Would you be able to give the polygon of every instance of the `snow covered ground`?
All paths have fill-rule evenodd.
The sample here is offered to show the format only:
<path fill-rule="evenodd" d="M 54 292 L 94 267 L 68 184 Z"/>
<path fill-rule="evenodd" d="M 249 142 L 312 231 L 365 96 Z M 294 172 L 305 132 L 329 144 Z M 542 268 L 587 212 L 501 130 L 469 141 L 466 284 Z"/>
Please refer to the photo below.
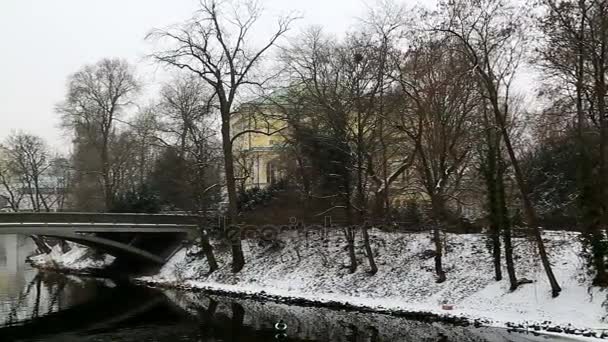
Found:
<path fill-rule="evenodd" d="M 608 329 L 606 304 L 608 295 L 602 290 L 590 287 L 590 280 L 585 274 L 582 260 L 578 257 L 580 246 L 577 233 L 559 232 L 546 232 L 545 236 L 556 276 L 563 290 L 558 298 L 551 298 L 550 288 L 536 254 L 533 243 L 523 238 L 515 238 L 517 276 L 534 281 L 512 293 L 508 291 L 508 281 L 495 282 L 491 256 L 484 235 L 464 235 L 446 234 L 445 239 L 446 252 L 444 259 L 447 281 L 441 284 L 435 283 L 434 263 L 431 251 L 433 247 L 428 233 L 413 233 L 409 234 L 371 230 L 372 241 L 379 269 L 378 273 L 372 276 L 367 273 L 368 267 L 361 240 L 357 246 L 359 267 L 356 273 L 349 274 L 347 268 L 348 262 L 343 235 L 338 230 L 326 235 L 319 232 L 283 232 L 277 245 L 250 239 L 243 241 L 247 263 L 244 269 L 236 274 L 231 273 L 229 246 L 215 243 L 216 256 L 221 268 L 209 276 L 205 260 L 193 255 L 198 251 L 196 247 L 181 250 L 163 268 L 158 275 L 139 279 L 150 284 L 264 296 L 274 298 L 304 299 L 312 302 L 339 303 L 381 311 L 424 312 L 484 320 L 488 325 L 503 326 L 509 322 L 527 324 L 548 321 L 556 325 L 597 330 Z M 441 304 L 446 302 L 454 305 L 454 311 L 442 311 Z"/>
<path fill-rule="evenodd" d="M 97 270 L 101 270 L 112 264 L 115 258 L 107 254 L 97 255 L 89 248 L 78 244 L 67 242 L 71 249 L 67 252 L 63 253 L 59 245 L 55 245 L 49 254 L 41 254 L 30 257 L 29 262 L 34 266 L 38 268 L 59 270 L 78 273 L 80 272 L 85 273 Z"/>

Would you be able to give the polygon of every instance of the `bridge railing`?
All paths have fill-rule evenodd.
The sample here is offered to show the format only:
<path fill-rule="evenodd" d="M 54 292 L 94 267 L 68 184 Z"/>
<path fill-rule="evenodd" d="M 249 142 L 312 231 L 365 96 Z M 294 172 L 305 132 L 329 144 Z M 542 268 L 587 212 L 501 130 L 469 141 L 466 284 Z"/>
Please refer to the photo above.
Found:
<path fill-rule="evenodd" d="M 96 223 L 119 224 L 130 224 L 189 225 L 196 225 L 200 223 L 200 217 L 192 215 L 168 214 L 145 214 L 123 213 L 81 213 L 77 212 L 69 213 L 64 212 L 50 213 L 16 212 L 18 213 L 0 213 L 0 223 L 88 223 L 92 224 Z"/>

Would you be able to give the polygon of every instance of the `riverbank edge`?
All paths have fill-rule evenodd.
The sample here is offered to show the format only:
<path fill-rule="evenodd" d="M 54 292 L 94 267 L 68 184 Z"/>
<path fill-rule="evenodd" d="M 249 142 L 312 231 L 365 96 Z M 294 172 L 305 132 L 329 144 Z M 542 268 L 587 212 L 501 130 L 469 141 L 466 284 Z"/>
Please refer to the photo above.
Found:
<path fill-rule="evenodd" d="M 476 328 L 485 327 L 505 329 L 515 332 L 538 334 L 550 336 L 574 338 L 579 341 L 596 341 L 608 338 L 608 334 L 597 331 L 593 332 L 586 329 L 578 329 L 571 326 L 566 329 L 558 326 L 536 324 L 532 325 L 526 325 L 519 323 L 503 322 L 477 318 L 464 315 L 451 315 L 447 312 L 441 314 L 428 311 L 417 310 L 390 309 L 374 306 L 369 306 L 342 301 L 330 300 L 315 300 L 303 297 L 271 294 L 263 290 L 258 292 L 252 292 L 245 289 L 233 290 L 208 284 L 203 285 L 199 282 L 195 285 L 182 282 L 170 282 L 149 280 L 138 277 L 128 277 L 120 274 L 119 279 L 127 280 L 136 285 L 159 289 L 167 289 L 198 293 L 203 293 L 233 298 L 272 302 L 303 307 L 320 307 L 332 310 L 384 315 L 403 318 L 428 323 L 445 323 L 450 325 L 467 327 L 472 326 Z M 98 269 L 85 270 L 81 269 L 72 269 L 64 267 L 50 267 L 46 265 L 39 265 L 28 259 L 30 266 L 44 272 L 52 272 L 67 275 L 98 278 L 117 279 L 117 274 Z"/>
<path fill-rule="evenodd" d="M 428 311 L 393 309 L 369 306 L 346 302 L 331 300 L 315 300 L 303 297 L 278 295 L 269 293 L 263 290 L 258 292 L 249 292 L 244 289 L 240 290 L 231 290 L 208 284 L 204 285 L 200 284 L 193 285 L 182 282 L 161 282 L 132 277 L 132 282 L 138 285 L 161 289 L 167 289 L 209 294 L 241 299 L 250 299 L 260 301 L 269 301 L 277 303 L 307 307 L 319 307 L 343 311 L 385 315 L 429 323 L 443 323 L 465 327 L 472 326 L 476 328 L 485 327 L 505 329 L 515 332 L 538 334 L 550 336 L 573 338 L 579 341 L 596 341 L 608 338 L 608 332 L 593 331 L 586 329 L 578 329 L 571 326 L 565 328 L 548 324 L 542 324 L 526 325 L 518 323 L 494 321 L 461 315 L 451 315 L 447 313 L 440 314 Z"/>

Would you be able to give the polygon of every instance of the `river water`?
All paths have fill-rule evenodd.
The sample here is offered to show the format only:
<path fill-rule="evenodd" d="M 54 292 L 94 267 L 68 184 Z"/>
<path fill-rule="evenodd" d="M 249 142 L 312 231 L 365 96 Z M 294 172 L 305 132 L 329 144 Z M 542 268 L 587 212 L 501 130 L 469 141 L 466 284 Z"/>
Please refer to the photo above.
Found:
<path fill-rule="evenodd" d="M 482 342 L 571 341 L 565 339 L 510 332 L 500 329 L 462 327 L 414 321 L 383 315 L 348 312 L 324 308 L 306 307 L 196 293 L 153 289 L 134 285 L 123 281 L 86 277 L 68 276 L 47 272 L 39 272 L 26 265 L 25 258 L 35 249 L 29 238 L 16 236 L 0 236 L 0 341 L 115 342 L 138 342 L 151 341 L 166 342 L 189 341 L 205 342 L 210 341 L 259 342 L 266 341 L 350 341 L 391 342 L 395 341 Z M 285 331 L 275 329 L 278 321 L 283 321 L 287 327 Z"/>

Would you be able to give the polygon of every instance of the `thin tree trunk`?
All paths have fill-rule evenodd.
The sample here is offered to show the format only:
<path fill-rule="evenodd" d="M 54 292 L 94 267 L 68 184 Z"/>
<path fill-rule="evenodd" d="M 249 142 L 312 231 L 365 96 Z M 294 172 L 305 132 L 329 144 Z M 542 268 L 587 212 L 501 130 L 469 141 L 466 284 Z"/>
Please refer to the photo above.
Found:
<path fill-rule="evenodd" d="M 371 275 L 375 275 L 377 273 L 378 269 L 376 264 L 371 246 L 367 224 L 363 224 L 362 228 L 362 232 L 364 241 L 365 248 L 368 259 L 368 260 L 370 267 L 370 273 Z"/>
<path fill-rule="evenodd" d="M 608 170 L 606 165 L 608 137 L 608 124 L 606 116 L 606 68 L 606 47 L 608 43 L 606 32 L 607 31 L 603 8 L 598 8 L 599 14 L 601 16 L 599 25 L 600 35 L 599 54 L 596 64 L 596 98 L 600 127 L 599 162 L 599 176 L 597 177 L 599 194 L 599 204 L 600 208 L 598 224 L 593 230 L 591 234 L 593 259 L 596 270 L 596 276 L 594 280 L 594 285 L 604 286 L 608 286 L 608 275 L 605 268 L 605 259 L 606 252 L 603 241 L 605 237 L 602 229 L 605 225 L 608 212 L 607 200 L 608 192 L 607 186 L 608 182 L 606 179 Z"/>
<path fill-rule="evenodd" d="M 551 287 L 553 297 L 557 297 L 561 291 L 561 289 L 553 272 L 552 268 L 542 237 L 541 229 L 538 225 L 537 216 L 529 196 L 529 192 L 521 169 L 511 142 L 504 117 L 499 108 L 498 99 L 495 89 L 492 84 L 490 89 L 492 105 L 494 109 L 495 119 L 499 125 L 504 142 L 512 165 L 514 170 L 515 178 L 519 188 L 527 221 L 531 229 L 536 242 L 540 258 Z"/>
<path fill-rule="evenodd" d="M 436 283 L 442 283 L 446 280 L 446 276 L 442 263 L 443 249 L 441 237 L 441 226 L 443 223 L 443 217 L 444 209 L 442 201 L 438 194 L 433 194 L 431 201 L 432 201 L 432 207 L 434 219 L 433 226 L 433 240 L 435 247 L 435 254 L 434 259 L 435 265 L 435 269 L 437 276 Z"/>
<path fill-rule="evenodd" d="M 433 238 L 435 246 L 435 255 L 434 259 L 435 263 L 435 270 L 438 277 L 436 281 L 438 283 L 443 283 L 446 279 L 446 275 L 443 269 L 442 262 L 442 254 L 443 256 L 442 250 L 443 250 L 440 231 L 439 222 L 436 222 L 433 229 Z"/>
<path fill-rule="evenodd" d="M 498 159 L 500 158 L 500 137 L 488 116 L 486 103 L 484 100 L 483 116 L 485 127 L 487 151 L 485 151 L 486 156 L 481 165 L 482 172 L 486 181 L 486 186 L 490 227 L 490 231 L 495 278 L 496 282 L 502 280 L 500 235 L 501 227 L 500 188 L 498 182 L 502 181 L 501 177 L 502 175 L 499 171 Z"/>
<path fill-rule="evenodd" d="M 35 175 L 34 176 L 34 185 L 37 197 L 42 204 L 46 212 L 50 212 L 50 208 L 44 196 L 41 191 L 39 179 L 39 173 L 37 170 L 33 170 Z"/>
<path fill-rule="evenodd" d="M 503 229 L 502 234 L 503 232 L 503 239 L 505 252 L 505 256 L 508 278 L 509 276 L 510 287 L 510 291 L 514 291 L 518 288 L 519 284 L 516 276 L 514 259 L 513 256 L 513 251 L 511 231 L 511 227 L 507 224 Z"/>
<path fill-rule="evenodd" d="M 218 269 L 218 264 L 213 251 L 213 248 L 210 243 L 208 234 L 204 228 L 199 224 L 199 228 L 201 240 L 201 246 L 206 257 L 209 268 L 208 274 L 212 273 Z"/>
<path fill-rule="evenodd" d="M 491 236 L 492 234 L 492 249 L 493 259 L 495 274 L 495 281 L 502 281 L 501 256 L 500 230 L 498 226 L 493 226 L 492 231 Z"/>
<path fill-rule="evenodd" d="M 511 223 L 510 221 L 506 203 L 506 194 L 504 182 L 504 173 L 505 167 L 500 150 L 500 141 L 499 139 L 498 150 L 497 175 L 496 179 L 498 202 L 500 229 L 502 231 L 503 237 L 506 264 L 510 285 L 510 290 L 512 291 L 516 290 L 519 285 L 516 275 L 513 249 Z"/>
<path fill-rule="evenodd" d="M 230 123 L 229 110 L 228 113 L 222 113 L 222 128 L 221 126 L 222 135 L 223 149 L 225 165 L 226 186 L 227 188 L 229 205 L 228 210 L 228 214 L 230 222 L 230 229 L 226 230 L 228 240 L 231 244 L 232 254 L 232 271 L 236 273 L 240 271 L 244 267 L 245 261 L 242 247 L 240 230 L 236 225 L 238 209 L 237 208 L 237 198 L 233 156 L 230 129 Z"/>
<path fill-rule="evenodd" d="M 483 163 L 482 168 L 484 176 L 486 180 L 486 185 L 488 201 L 488 206 L 491 244 L 492 248 L 493 262 L 496 282 L 502 280 L 501 256 L 500 232 L 501 228 L 500 219 L 499 196 L 497 160 L 498 154 L 496 140 L 496 134 L 494 134 L 493 129 L 489 124 L 486 124 L 486 140 L 488 147 L 486 154 L 486 159 Z M 489 121 L 486 116 L 486 123 L 489 123 Z"/>
<path fill-rule="evenodd" d="M 346 226 L 343 230 L 347 243 L 347 248 L 350 261 L 349 272 L 351 273 L 355 273 L 358 265 L 355 250 L 355 244 L 356 230 L 353 225 L 354 220 L 353 215 L 353 207 L 351 203 L 352 194 L 351 187 L 351 175 L 347 167 L 342 171 L 343 179 L 343 198 L 346 214 Z M 350 153 L 346 153 L 346 157 L 350 157 Z"/>
<path fill-rule="evenodd" d="M 108 211 L 112 209 L 114 198 L 112 184 L 110 177 L 109 164 L 109 157 L 108 144 L 107 137 L 103 137 L 103 141 L 101 154 L 102 172 L 102 177 L 104 192 L 104 199 L 105 211 Z"/>
<path fill-rule="evenodd" d="M 349 271 L 351 274 L 356 272 L 357 268 L 357 263 L 355 249 L 355 241 L 356 231 L 352 225 L 348 225 L 344 230 L 344 232 L 347 242 L 347 247 L 350 263 L 349 267 Z"/>
<path fill-rule="evenodd" d="M 364 243 L 364 246 L 370 267 L 370 274 L 375 275 L 377 272 L 377 266 L 375 262 L 373 253 L 370 242 L 368 228 L 368 224 L 366 221 L 366 213 L 365 209 L 367 205 L 365 195 L 365 191 L 363 183 L 364 173 L 363 137 L 363 133 L 361 129 L 361 123 L 360 114 L 359 114 L 357 146 L 357 202 L 359 214 L 359 224 L 361 224 Z"/>

